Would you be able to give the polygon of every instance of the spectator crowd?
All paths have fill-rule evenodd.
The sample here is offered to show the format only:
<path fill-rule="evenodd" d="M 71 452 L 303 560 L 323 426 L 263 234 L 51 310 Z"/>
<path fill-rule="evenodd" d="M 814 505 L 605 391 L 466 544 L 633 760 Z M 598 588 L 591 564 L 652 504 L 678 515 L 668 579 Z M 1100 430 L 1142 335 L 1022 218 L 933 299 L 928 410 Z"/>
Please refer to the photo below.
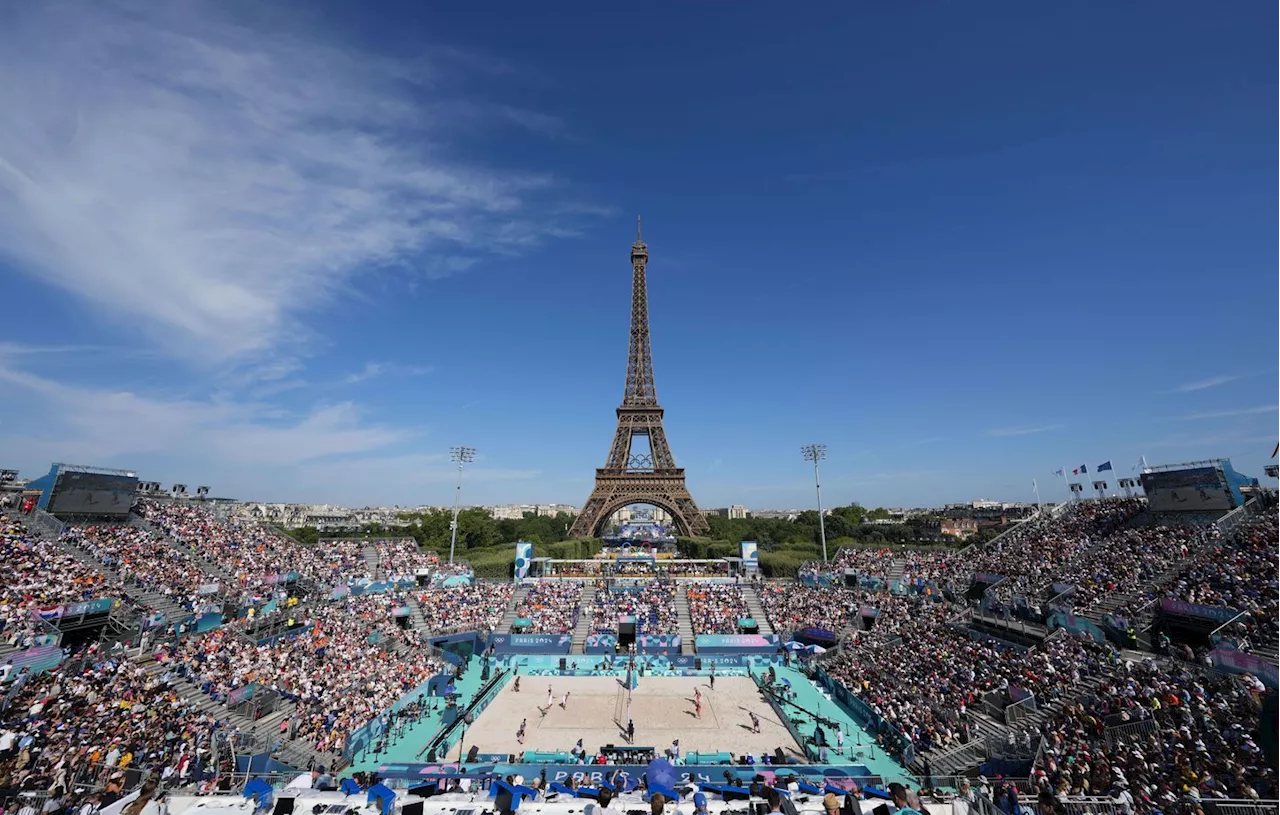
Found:
<path fill-rule="evenodd" d="M 404 598 L 388 593 L 357 596 L 304 609 L 293 628 L 265 643 L 254 642 L 244 624 L 227 625 L 202 637 L 188 639 L 166 646 L 157 657 L 216 700 L 226 702 L 231 693 L 251 684 L 274 691 L 296 706 L 285 731 L 292 737 L 305 740 L 321 751 L 339 752 L 352 732 L 444 668 L 417 645 L 417 633 L 394 624 L 391 610 L 404 602 Z"/>
<path fill-rule="evenodd" d="M 678 616 L 675 598 L 676 584 L 661 579 L 644 583 L 644 588 L 627 588 L 598 585 L 589 613 L 591 614 L 591 629 L 593 633 L 616 634 L 619 617 L 627 616 L 636 618 L 638 635 L 674 634 L 678 632 Z"/>
<path fill-rule="evenodd" d="M 83 563 L 56 545 L 28 531 L 22 523 L 0 517 L 0 558 L 6 573 L 5 579 L 0 581 L 0 621 L 4 622 L 0 635 L 11 646 L 25 646 L 36 632 L 31 624 L 31 612 L 108 596 L 114 594 L 113 585 L 102 572 Z"/>
<path fill-rule="evenodd" d="M 516 611 L 517 619 L 528 619 L 531 624 L 530 631 L 545 634 L 570 634 L 577 623 L 582 599 L 582 584 L 575 582 L 541 582 L 522 588 Z"/>
<path fill-rule="evenodd" d="M 426 629 L 432 631 L 495 630 L 505 614 L 515 591 L 515 584 L 503 583 L 478 582 L 473 584 L 427 589 L 416 592 L 415 597 L 425 623 Z"/>
<path fill-rule="evenodd" d="M 204 713 L 174 690 L 172 674 L 153 675 L 116 653 L 101 653 L 95 644 L 62 670 L 28 677 L 0 718 L 0 784 L 12 788 L 49 791 L 59 801 L 80 785 L 102 790 L 86 796 L 104 807 L 135 783 L 145 770 L 175 785 L 199 779 L 230 766 L 219 767 L 213 762 L 215 738 L 227 738 L 234 730 L 229 724 Z"/>
<path fill-rule="evenodd" d="M 1197 604 L 1232 608 L 1246 615 L 1224 632 L 1255 644 L 1275 644 L 1280 637 L 1280 592 L 1277 580 L 1277 542 L 1280 538 L 1276 514 L 1268 513 L 1243 525 L 1232 537 L 1215 543 L 1199 558 L 1180 572 L 1164 592 L 1164 597 Z"/>
<path fill-rule="evenodd" d="M 1034 781 L 1050 796 L 1108 795 L 1147 813 L 1187 799 L 1276 797 L 1276 774 L 1259 747 L 1262 688 L 1256 679 L 1217 675 L 1198 663 L 1124 660 L 1114 647 L 1061 631 L 1024 648 L 964 625 L 964 602 L 957 592 L 978 571 L 1005 577 L 990 597 L 999 606 L 1019 595 L 1044 601 L 1061 582 L 1075 587 L 1067 602 L 1080 614 L 1120 595 L 1131 599 L 1114 610 L 1136 615 L 1161 598 L 1236 609 L 1244 614 L 1227 630 L 1244 649 L 1279 637 L 1276 556 L 1280 541 L 1275 512 L 1264 512 L 1223 535 L 1211 524 L 1151 516 L 1139 500 L 1086 501 L 1028 521 L 970 553 L 845 548 L 828 564 L 805 564 L 805 574 L 833 576 L 831 587 L 762 582 L 757 589 L 766 615 L 779 631 L 818 626 L 845 638 L 845 646 L 825 658 L 821 667 L 886 724 L 876 736 L 886 750 L 929 755 L 981 737 L 980 714 L 1029 694 L 1050 714 L 1023 736 L 1028 759 L 1040 742 Z M 152 650 L 164 669 L 150 672 L 96 645 L 81 649 L 57 673 L 0 677 L 0 693 L 11 700 L 0 716 L 0 777 L 65 791 L 88 771 L 100 785 L 143 767 L 186 780 L 211 772 L 214 741 L 231 735 L 231 725 L 199 711 L 175 690 L 181 678 L 223 703 L 250 685 L 279 694 L 290 708 L 280 733 L 337 753 L 353 731 L 446 667 L 422 647 L 421 631 L 396 625 L 395 609 L 410 605 L 423 631 L 494 630 L 510 610 L 539 633 L 566 634 L 587 613 L 594 633 L 614 633 L 620 616 L 636 617 L 638 634 L 676 633 L 678 591 L 684 591 L 695 634 L 733 634 L 750 611 L 742 585 L 672 580 L 676 574 L 698 574 L 702 565 L 601 561 L 590 603 L 580 581 L 492 582 L 330 598 L 326 589 L 283 611 L 291 624 L 262 625 L 261 618 L 232 622 L 199 637 L 162 637 Z M 115 594 L 121 581 L 141 586 L 191 609 L 202 585 L 217 573 L 243 592 L 270 588 L 275 575 L 293 570 L 322 588 L 354 576 L 411 574 L 421 567 L 463 575 L 465 564 L 443 567 L 408 539 L 326 541 L 324 546 L 305 546 L 254 525 L 220 521 L 200 507 L 143 501 L 140 509 L 150 526 L 71 526 L 56 544 L 29 533 L 19 522 L 2 521 L 0 551 L 9 574 L 0 584 L 2 639 L 14 648 L 29 645 L 38 629 L 32 611 Z M 843 584 L 845 568 L 870 577 L 902 576 L 898 591 Z M 107 566 L 108 574 L 68 553 L 73 545 Z M 915 580 L 947 587 L 948 591 L 906 589 Z"/>
<path fill-rule="evenodd" d="M 1260 692 L 1238 678 L 1205 673 L 1189 667 L 1173 667 L 1150 662 L 1119 662 L 1089 695 L 1064 706 L 1045 727 L 1045 751 L 1036 771 L 1039 784 L 1059 796 L 1100 796 L 1131 799 L 1140 811 L 1166 811 L 1177 802 L 1223 799 L 1252 800 L 1277 797 L 1276 770 L 1258 743 Z"/>
<path fill-rule="evenodd" d="M 736 634 L 739 630 L 738 621 L 751 616 L 741 587 L 737 584 L 723 583 L 694 583 L 687 586 L 686 592 L 691 623 L 695 634 Z"/>
<path fill-rule="evenodd" d="M 62 542 L 79 548 L 103 563 L 107 568 L 116 572 L 119 579 L 164 596 L 189 611 L 196 605 L 199 588 L 212 580 L 199 567 L 188 553 L 165 542 L 157 534 L 139 527 L 111 525 L 69 526 L 62 536 Z"/>

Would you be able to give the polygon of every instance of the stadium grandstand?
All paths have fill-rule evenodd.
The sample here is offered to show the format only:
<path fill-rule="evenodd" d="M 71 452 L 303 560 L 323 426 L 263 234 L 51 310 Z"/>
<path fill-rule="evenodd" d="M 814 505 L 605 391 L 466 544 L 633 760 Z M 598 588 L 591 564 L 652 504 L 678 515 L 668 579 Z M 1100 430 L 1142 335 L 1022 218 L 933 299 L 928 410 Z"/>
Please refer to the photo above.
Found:
<path fill-rule="evenodd" d="M 231 519 L 204 501 L 141 489 L 134 473 L 59 465 L 0 519 L 7 578 L 0 586 L 0 804 L 8 811 L 107 806 L 145 785 L 197 792 L 239 789 L 248 778 L 347 777 L 400 789 L 445 776 L 501 791 L 504 778 L 538 779 L 532 798 L 575 797 L 575 786 L 624 788 L 660 761 L 675 768 L 676 795 L 771 788 L 869 812 L 886 799 L 914 801 L 922 811 L 1147 813 L 1257 813 L 1276 810 L 1277 574 L 1278 532 L 1274 492 L 1245 489 L 1228 464 L 1151 469 L 1147 497 L 1081 499 L 1049 507 L 994 539 L 961 549 L 844 548 L 783 581 L 746 569 L 756 544 L 742 543 L 742 557 L 698 561 L 651 553 L 558 561 L 521 542 L 515 573 L 507 580 L 478 580 L 463 561 L 449 565 L 408 538 L 328 539 L 305 545 L 266 525 Z"/>

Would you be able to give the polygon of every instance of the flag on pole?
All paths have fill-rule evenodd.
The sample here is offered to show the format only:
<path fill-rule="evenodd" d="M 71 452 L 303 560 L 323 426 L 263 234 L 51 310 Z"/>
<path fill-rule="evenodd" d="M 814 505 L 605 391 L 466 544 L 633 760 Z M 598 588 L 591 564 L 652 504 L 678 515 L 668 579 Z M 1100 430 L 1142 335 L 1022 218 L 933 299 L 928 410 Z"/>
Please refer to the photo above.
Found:
<path fill-rule="evenodd" d="M 1053 472 L 1053 475 L 1058 476 L 1065 477 L 1065 468 L 1059 468 Z"/>
<path fill-rule="evenodd" d="M 1109 460 L 1096 467 L 1095 472 L 1100 473 L 1104 471 L 1112 471 L 1112 465 Z"/>
<path fill-rule="evenodd" d="M 1080 467 L 1072 470 L 1072 475 L 1087 474 L 1088 470 L 1086 465 L 1081 465 Z"/>

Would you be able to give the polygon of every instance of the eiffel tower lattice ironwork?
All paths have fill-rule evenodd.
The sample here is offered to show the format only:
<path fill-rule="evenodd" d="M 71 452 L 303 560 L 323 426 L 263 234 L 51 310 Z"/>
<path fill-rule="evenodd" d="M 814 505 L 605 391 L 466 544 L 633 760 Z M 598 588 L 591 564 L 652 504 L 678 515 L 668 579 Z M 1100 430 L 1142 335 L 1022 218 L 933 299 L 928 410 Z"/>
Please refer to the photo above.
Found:
<path fill-rule="evenodd" d="M 686 487 L 684 470 L 676 466 L 663 426 L 664 412 L 657 399 L 651 352 L 646 279 L 647 248 L 642 239 L 638 218 L 636 240 L 631 249 L 633 285 L 627 377 L 623 400 L 617 411 L 618 424 L 606 464 L 597 470 L 594 489 L 570 531 L 570 537 L 597 537 L 610 516 L 619 509 L 632 504 L 649 504 L 667 511 L 681 535 L 709 535 L 709 526 Z M 632 443 L 637 436 L 647 436 L 649 454 L 632 454 Z"/>

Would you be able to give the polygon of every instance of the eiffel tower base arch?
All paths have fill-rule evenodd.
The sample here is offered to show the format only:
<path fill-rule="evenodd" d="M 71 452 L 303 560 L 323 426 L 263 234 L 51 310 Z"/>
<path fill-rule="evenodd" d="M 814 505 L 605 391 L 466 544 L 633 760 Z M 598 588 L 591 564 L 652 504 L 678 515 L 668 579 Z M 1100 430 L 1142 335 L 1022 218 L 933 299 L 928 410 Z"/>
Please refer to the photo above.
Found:
<path fill-rule="evenodd" d="M 710 529 L 707 520 L 698 509 L 685 484 L 683 469 L 637 473 L 624 471 L 620 472 L 601 469 L 597 471 L 595 487 L 569 533 L 572 538 L 599 537 L 609 518 L 618 510 L 632 504 L 648 504 L 664 510 L 670 515 L 679 535 L 688 537 L 709 535 Z"/>

